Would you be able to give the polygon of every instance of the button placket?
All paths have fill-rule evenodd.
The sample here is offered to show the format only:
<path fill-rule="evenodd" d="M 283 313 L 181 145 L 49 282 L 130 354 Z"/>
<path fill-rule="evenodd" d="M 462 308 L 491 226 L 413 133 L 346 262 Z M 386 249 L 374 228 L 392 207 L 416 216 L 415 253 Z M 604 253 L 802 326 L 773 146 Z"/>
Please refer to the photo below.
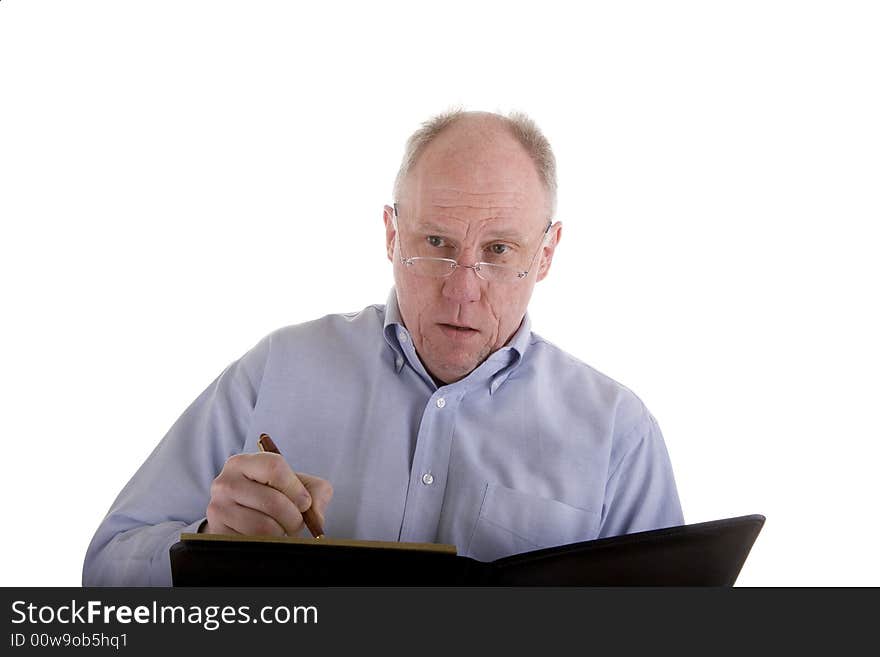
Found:
<path fill-rule="evenodd" d="M 399 541 L 432 541 L 437 530 L 445 492 L 445 472 L 448 468 L 457 397 L 450 397 L 448 390 L 444 396 L 435 395 L 427 400 L 411 467 L 411 485 L 409 489 Z"/>

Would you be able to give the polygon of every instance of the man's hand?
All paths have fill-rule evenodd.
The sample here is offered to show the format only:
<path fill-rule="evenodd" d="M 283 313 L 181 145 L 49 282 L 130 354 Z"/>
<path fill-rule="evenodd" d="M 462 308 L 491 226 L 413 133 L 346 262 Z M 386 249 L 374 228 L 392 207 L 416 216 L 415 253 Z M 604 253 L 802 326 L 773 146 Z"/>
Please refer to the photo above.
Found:
<path fill-rule="evenodd" d="M 229 458 L 211 486 L 211 498 L 206 511 L 207 522 L 202 529 L 202 533 L 295 536 L 304 528 L 303 513 L 311 507 L 318 515 L 323 526 L 324 512 L 333 494 L 332 485 L 326 480 L 303 473 L 295 473 L 281 455 L 270 453 L 237 454 Z"/>

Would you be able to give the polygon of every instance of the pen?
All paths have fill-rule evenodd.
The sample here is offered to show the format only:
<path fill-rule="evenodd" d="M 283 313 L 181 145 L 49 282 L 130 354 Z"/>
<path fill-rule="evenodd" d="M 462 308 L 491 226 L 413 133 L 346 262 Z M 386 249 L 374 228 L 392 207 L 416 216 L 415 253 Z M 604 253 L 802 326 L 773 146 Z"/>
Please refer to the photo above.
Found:
<path fill-rule="evenodd" d="M 302 515 L 306 525 L 314 537 L 314 538 L 319 539 L 323 537 L 324 533 L 321 523 L 313 507 L 310 506 Z M 270 453 L 281 454 L 274 442 L 268 434 L 262 433 L 259 438 L 258 445 L 261 451 Z"/>

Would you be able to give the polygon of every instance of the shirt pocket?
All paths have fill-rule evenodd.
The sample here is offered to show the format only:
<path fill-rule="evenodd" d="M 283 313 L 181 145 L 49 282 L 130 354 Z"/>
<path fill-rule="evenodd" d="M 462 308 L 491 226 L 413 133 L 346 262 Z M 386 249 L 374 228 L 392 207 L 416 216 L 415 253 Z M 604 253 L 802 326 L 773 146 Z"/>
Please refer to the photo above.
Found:
<path fill-rule="evenodd" d="M 489 483 L 486 488 L 484 498 L 476 524 L 466 555 L 481 561 L 490 561 L 510 555 L 547 547 L 595 539 L 598 533 L 600 514 L 571 506 L 559 501 L 522 492 L 503 486 Z"/>

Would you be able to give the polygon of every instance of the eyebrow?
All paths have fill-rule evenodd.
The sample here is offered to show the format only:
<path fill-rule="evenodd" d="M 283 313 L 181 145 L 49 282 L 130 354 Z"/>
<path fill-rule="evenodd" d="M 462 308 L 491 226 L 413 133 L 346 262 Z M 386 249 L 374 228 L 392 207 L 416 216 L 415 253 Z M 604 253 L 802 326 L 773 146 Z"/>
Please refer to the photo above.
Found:
<path fill-rule="evenodd" d="M 491 230 L 481 237 L 481 241 L 487 241 L 502 240 L 520 243 L 525 241 L 526 237 L 519 233 L 511 229 L 503 229 Z M 448 227 L 444 227 L 438 224 L 428 221 L 418 222 L 415 227 L 417 231 L 444 236 L 453 234 Z"/>

